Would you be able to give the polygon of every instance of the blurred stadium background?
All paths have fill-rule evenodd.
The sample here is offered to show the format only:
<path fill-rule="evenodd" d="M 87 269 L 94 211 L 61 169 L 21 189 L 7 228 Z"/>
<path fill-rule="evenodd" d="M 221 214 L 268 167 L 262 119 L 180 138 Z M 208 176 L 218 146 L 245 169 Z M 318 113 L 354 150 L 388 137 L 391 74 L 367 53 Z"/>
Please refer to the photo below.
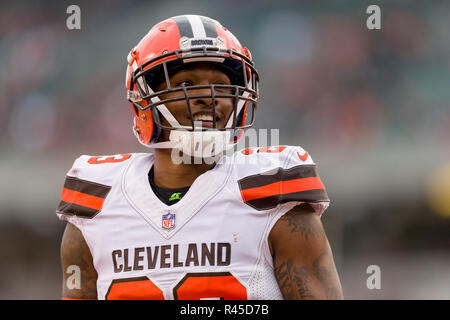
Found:
<path fill-rule="evenodd" d="M 125 99 L 124 78 L 127 53 L 154 24 L 168 17 L 186 13 L 202 14 L 219 20 L 251 49 L 262 78 L 260 107 L 256 117 L 257 128 L 281 128 L 281 144 L 301 145 L 310 152 L 317 163 L 332 202 L 323 218 L 347 299 L 450 299 L 450 37 L 450 1 L 369 1 L 353 0 L 331 1 L 219 0 L 199 1 L 29 1 L 19 0 L 0 3 L 0 299 L 60 299 L 61 279 L 59 247 L 64 225 L 55 214 L 65 174 L 79 154 L 111 154 L 146 151 L 135 139 L 131 131 L 131 111 Z M 382 30 L 366 29 L 366 7 L 371 4 L 379 4 L 382 14 Z M 66 9 L 71 3 L 81 6 L 81 30 L 68 30 Z M 368 265 L 378 265 L 381 270 L 381 290 L 369 290 L 366 286 Z"/>

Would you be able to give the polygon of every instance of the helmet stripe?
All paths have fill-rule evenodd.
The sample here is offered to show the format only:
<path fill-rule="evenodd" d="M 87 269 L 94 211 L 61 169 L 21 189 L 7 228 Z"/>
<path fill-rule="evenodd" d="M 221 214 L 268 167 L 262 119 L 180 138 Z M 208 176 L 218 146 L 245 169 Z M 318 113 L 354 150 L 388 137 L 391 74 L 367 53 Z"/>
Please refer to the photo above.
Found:
<path fill-rule="evenodd" d="M 200 17 L 201 16 L 195 15 L 186 15 L 186 16 L 190 23 L 193 31 L 193 37 L 196 38 L 202 38 L 202 39 L 206 38 L 206 34 L 204 26 Z"/>
<path fill-rule="evenodd" d="M 189 21 L 187 17 L 185 16 L 175 16 L 177 17 L 173 17 L 173 19 L 176 23 L 178 27 L 180 33 L 180 37 L 185 37 L 192 38 L 193 36 L 193 30 Z"/>
<path fill-rule="evenodd" d="M 207 37 L 213 38 L 217 38 L 218 35 L 217 32 L 214 22 L 210 19 L 206 17 L 201 16 L 201 20 L 203 24 L 205 31 Z"/>

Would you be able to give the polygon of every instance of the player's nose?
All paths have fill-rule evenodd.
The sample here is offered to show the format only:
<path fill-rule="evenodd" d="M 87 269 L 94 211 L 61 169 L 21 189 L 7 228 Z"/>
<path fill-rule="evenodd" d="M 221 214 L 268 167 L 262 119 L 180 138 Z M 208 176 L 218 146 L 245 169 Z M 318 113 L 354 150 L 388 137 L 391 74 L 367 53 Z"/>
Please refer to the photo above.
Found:
<path fill-rule="evenodd" d="M 200 88 L 193 90 L 192 91 L 192 98 L 190 98 L 190 99 L 195 106 L 200 107 L 215 107 L 219 104 L 217 103 L 219 102 L 217 98 L 215 98 L 215 93 L 213 88 L 211 84 L 207 87 Z"/>

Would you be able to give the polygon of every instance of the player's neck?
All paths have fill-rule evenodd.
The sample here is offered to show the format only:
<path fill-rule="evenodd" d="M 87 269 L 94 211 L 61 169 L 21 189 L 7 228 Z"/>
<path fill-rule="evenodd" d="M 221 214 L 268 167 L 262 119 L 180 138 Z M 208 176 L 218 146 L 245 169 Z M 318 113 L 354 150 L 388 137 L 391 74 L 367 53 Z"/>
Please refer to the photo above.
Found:
<path fill-rule="evenodd" d="M 154 182 L 158 187 L 167 188 L 180 188 L 192 185 L 195 180 L 202 174 L 216 166 L 213 164 L 183 164 L 185 163 L 177 164 L 173 163 L 171 156 L 171 150 L 165 149 L 155 150 L 154 171 Z"/>

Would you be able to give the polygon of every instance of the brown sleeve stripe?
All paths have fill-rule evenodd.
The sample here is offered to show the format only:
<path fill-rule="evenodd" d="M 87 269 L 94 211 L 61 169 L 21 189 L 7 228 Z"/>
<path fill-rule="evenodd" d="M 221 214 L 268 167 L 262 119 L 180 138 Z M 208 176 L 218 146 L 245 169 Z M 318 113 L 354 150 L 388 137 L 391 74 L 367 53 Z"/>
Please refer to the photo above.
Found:
<path fill-rule="evenodd" d="M 320 189 L 324 190 L 325 188 L 319 177 L 313 177 L 311 178 L 306 178 L 290 180 L 286 181 L 282 181 L 259 187 L 241 190 L 241 194 L 244 201 L 247 201 L 269 197 L 277 195 L 282 195 L 292 193 L 296 193 L 304 191 L 316 189 Z"/>
<path fill-rule="evenodd" d="M 68 215 L 73 215 L 78 216 L 84 218 L 92 218 L 101 210 L 98 210 L 91 208 L 86 207 L 71 203 L 68 203 L 62 200 L 59 204 L 57 211 L 58 212 Z"/>
<path fill-rule="evenodd" d="M 263 173 L 251 176 L 246 177 L 240 180 L 239 179 L 239 183 L 241 190 L 246 189 L 259 187 L 281 181 L 313 177 L 318 177 L 316 165 L 300 165 L 288 169 L 278 168 L 275 173 L 271 173 L 272 171 L 268 171 Z"/>
<path fill-rule="evenodd" d="M 277 195 L 269 197 L 251 200 L 246 202 L 245 203 L 258 210 L 268 210 L 274 208 L 279 204 L 286 203 L 292 201 L 296 201 L 313 202 L 311 203 L 320 202 L 324 202 L 329 201 L 328 195 L 325 190 L 319 190 L 311 190 L 299 192 L 283 195 Z"/>
<path fill-rule="evenodd" d="M 111 188 L 110 186 L 92 182 L 87 180 L 83 180 L 75 177 L 70 176 L 66 176 L 65 185 L 64 183 L 64 188 L 83 193 L 102 198 L 106 198 L 106 197 L 109 192 Z"/>
<path fill-rule="evenodd" d="M 78 216 L 86 218 L 91 218 L 97 214 L 98 212 L 102 210 L 105 199 L 112 187 L 76 178 L 75 177 L 67 176 L 61 196 L 61 201 L 58 207 L 58 211 L 65 214 Z"/>
<path fill-rule="evenodd" d="M 269 175 L 268 173 L 255 175 L 239 180 L 239 186 L 241 190 L 241 195 L 244 202 L 258 210 L 265 210 L 273 208 L 279 204 L 291 201 L 320 202 L 329 200 L 325 187 L 317 173 L 316 165 L 302 165 L 287 169 L 279 168 L 275 174 Z"/>

